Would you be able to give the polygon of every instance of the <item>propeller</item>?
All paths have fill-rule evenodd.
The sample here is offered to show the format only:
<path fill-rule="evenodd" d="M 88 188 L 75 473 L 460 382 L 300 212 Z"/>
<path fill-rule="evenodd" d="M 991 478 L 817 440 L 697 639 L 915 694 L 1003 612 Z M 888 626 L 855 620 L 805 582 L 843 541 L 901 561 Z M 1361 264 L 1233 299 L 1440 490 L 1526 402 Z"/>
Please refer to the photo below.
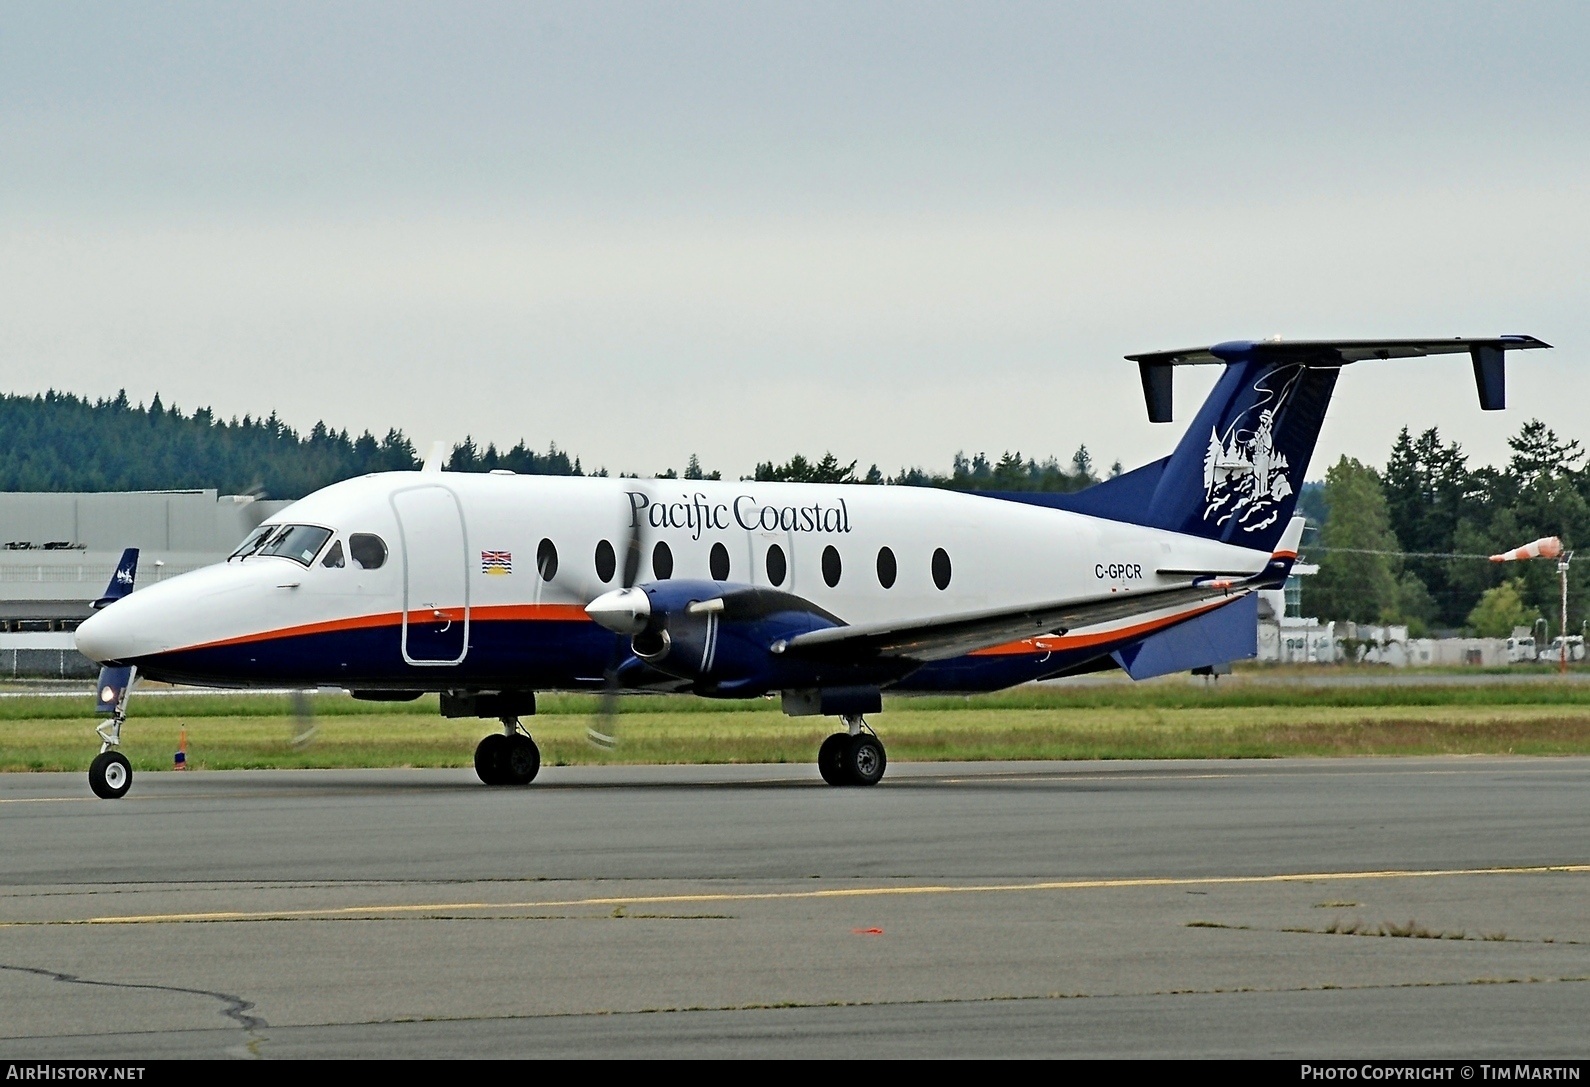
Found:
<path fill-rule="evenodd" d="M 292 691 L 291 700 L 293 715 L 293 733 L 290 745 L 293 751 L 300 752 L 307 750 L 313 743 L 318 731 L 311 700 L 306 690 L 299 689 Z"/>
<path fill-rule="evenodd" d="M 586 730 L 587 740 L 596 747 L 609 751 L 617 747 L 616 721 L 619 707 L 620 687 L 619 669 L 629 654 L 629 646 L 624 636 L 619 634 L 614 637 L 613 650 L 608 665 L 604 672 L 604 685 L 595 717 Z M 619 575 L 619 589 L 627 593 L 636 584 L 641 564 L 641 535 L 638 517 L 632 515 L 628 536 L 622 551 Z"/>

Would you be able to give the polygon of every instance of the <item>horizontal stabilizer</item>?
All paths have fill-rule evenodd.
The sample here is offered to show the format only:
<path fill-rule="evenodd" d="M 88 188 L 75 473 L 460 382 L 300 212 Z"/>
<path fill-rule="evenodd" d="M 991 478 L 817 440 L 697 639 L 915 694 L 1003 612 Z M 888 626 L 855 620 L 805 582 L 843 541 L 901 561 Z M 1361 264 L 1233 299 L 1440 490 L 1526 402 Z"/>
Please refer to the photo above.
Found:
<path fill-rule="evenodd" d="M 1172 419 L 1171 367 L 1185 365 L 1261 363 L 1335 367 L 1366 360 L 1421 357 L 1462 352 L 1471 355 L 1482 410 L 1499 410 L 1505 407 L 1504 357 L 1509 350 L 1550 348 L 1549 344 L 1528 335 L 1507 335 L 1490 338 L 1405 339 L 1393 340 L 1301 340 L 1229 341 L 1209 346 L 1125 356 L 1139 365 L 1149 417 L 1152 422 L 1168 422 Z"/>

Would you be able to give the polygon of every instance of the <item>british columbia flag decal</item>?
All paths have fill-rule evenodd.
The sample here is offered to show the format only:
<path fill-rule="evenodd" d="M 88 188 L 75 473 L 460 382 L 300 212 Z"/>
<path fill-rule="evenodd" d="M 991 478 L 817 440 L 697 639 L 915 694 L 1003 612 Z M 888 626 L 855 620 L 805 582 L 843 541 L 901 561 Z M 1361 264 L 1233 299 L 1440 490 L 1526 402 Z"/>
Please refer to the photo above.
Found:
<path fill-rule="evenodd" d="M 507 575 L 512 573 L 512 556 L 510 551 L 491 550 L 481 552 L 482 573 L 489 575 Z"/>

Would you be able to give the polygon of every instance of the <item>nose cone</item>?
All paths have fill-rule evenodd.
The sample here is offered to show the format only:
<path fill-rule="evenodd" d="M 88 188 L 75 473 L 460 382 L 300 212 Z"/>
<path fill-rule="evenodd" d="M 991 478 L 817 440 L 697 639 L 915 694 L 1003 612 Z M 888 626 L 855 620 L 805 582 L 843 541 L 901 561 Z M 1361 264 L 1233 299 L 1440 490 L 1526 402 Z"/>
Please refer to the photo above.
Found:
<path fill-rule="evenodd" d="M 632 635 L 644 631 L 651 614 L 649 598 L 643 590 L 632 587 L 608 592 L 596 598 L 585 609 L 590 618 L 598 624 L 616 633 Z"/>
<path fill-rule="evenodd" d="M 98 663 L 122 664 L 145 661 L 151 656 L 237 634 L 237 615 L 251 617 L 260 610 L 236 606 L 237 593 L 248 589 L 253 571 L 244 571 L 219 564 L 147 586 L 105 606 L 83 622 L 76 631 L 77 650 Z M 279 572 L 266 569 L 265 575 Z"/>
<path fill-rule="evenodd" d="M 104 664 L 116 662 L 126 657 L 136 656 L 142 647 L 137 644 L 135 625 L 126 621 L 126 617 L 117 613 L 127 606 L 125 601 L 118 601 L 91 616 L 80 624 L 75 633 L 75 643 L 79 652 L 97 663 Z"/>

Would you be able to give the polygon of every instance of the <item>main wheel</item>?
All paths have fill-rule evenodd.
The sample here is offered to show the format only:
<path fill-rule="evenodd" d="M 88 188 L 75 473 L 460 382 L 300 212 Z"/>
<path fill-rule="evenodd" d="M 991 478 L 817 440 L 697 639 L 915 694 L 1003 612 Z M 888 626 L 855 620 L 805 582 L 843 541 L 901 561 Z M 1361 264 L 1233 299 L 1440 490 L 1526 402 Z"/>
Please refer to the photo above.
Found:
<path fill-rule="evenodd" d="M 532 739 L 527 736 L 517 735 L 511 737 L 504 737 L 507 741 L 502 764 L 505 783 L 516 785 L 527 785 L 535 778 L 539 770 L 541 759 L 539 749 Z"/>
<path fill-rule="evenodd" d="M 868 733 L 861 733 L 853 737 L 847 737 L 850 741 L 844 751 L 843 769 L 850 784 L 873 786 L 883 777 L 887 762 L 884 746 L 878 738 Z"/>
<path fill-rule="evenodd" d="M 494 733 L 483 738 L 477 746 L 474 756 L 475 769 L 480 780 L 487 785 L 507 784 L 507 758 L 509 746 L 509 737 L 500 733 Z"/>
<path fill-rule="evenodd" d="M 91 790 L 101 799 L 116 799 L 124 796 L 129 789 L 132 775 L 129 761 L 118 751 L 101 752 L 92 762 L 88 773 Z"/>
<path fill-rule="evenodd" d="M 836 733 L 827 737 L 820 746 L 817 759 L 818 768 L 824 781 L 831 785 L 842 785 L 848 783 L 844 765 L 844 754 L 852 738 L 846 733 Z"/>

